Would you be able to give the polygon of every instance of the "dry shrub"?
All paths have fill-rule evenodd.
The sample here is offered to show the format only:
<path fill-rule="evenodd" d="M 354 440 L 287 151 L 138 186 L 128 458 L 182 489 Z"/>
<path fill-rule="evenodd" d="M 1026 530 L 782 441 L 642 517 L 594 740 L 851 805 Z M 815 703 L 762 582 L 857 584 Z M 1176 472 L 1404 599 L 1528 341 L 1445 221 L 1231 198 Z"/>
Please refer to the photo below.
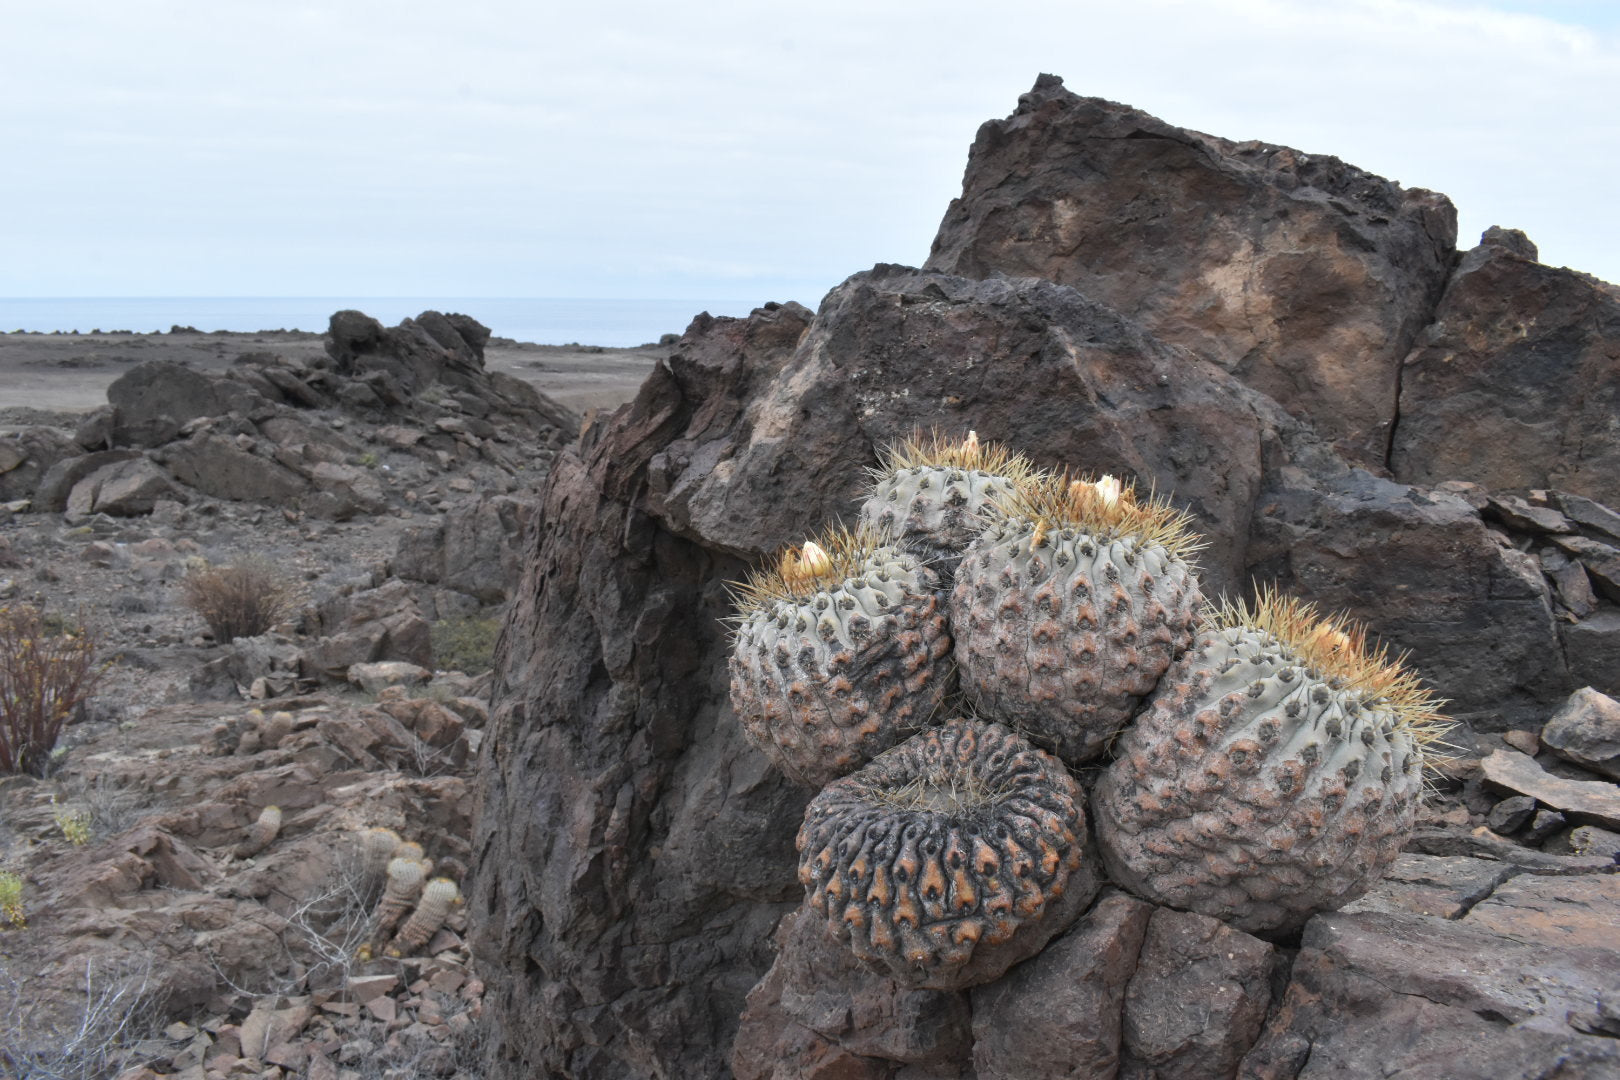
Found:
<path fill-rule="evenodd" d="M 43 776 L 62 728 L 69 717 L 91 693 L 103 670 L 93 663 L 94 643 L 81 628 L 66 625 L 30 605 L 0 608 L 0 774 L 21 773 Z"/>
<path fill-rule="evenodd" d="M 251 637 L 265 633 L 287 613 L 293 601 L 291 589 L 283 577 L 269 565 L 258 561 L 246 561 L 232 566 L 197 570 L 188 574 L 182 584 L 184 603 L 205 620 L 217 644 L 227 644 L 239 637 Z"/>

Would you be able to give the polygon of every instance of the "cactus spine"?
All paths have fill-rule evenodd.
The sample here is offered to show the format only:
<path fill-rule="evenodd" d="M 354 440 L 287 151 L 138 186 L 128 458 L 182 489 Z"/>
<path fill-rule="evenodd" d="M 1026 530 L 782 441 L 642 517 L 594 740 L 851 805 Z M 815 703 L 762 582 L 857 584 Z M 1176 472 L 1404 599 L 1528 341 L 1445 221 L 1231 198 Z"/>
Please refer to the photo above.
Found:
<path fill-rule="evenodd" d="M 427 862 L 401 855 L 390 860 L 387 867 L 387 878 L 383 893 L 374 914 L 375 924 L 368 953 L 374 954 L 383 941 L 387 940 L 406 913 L 412 910 L 423 888 L 424 881 L 431 868 Z M 416 847 L 407 843 L 402 848 Z"/>
<path fill-rule="evenodd" d="M 738 605 L 729 664 L 731 703 L 747 735 L 786 776 L 816 788 L 857 768 L 930 721 L 950 687 L 949 639 L 935 575 L 912 555 L 880 543 L 872 533 L 839 530 L 785 553 L 773 571 L 757 575 L 735 590 Z"/>
<path fill-rule="evenodd" d="M 1138 499 L 1133 489 L 1108 475 L 1092 482 L 1063 475 L 1028 484 L 996 505 L 1001 517 L 968 547 L 958 571 L 949 606 L 964 691 L 983 714 L 1016 726 L 1073 765 L 1097 756 L 1192 637 L 1202 596 L 1190 558 L 1201 545 L 1186 516 L 1156 498 Z"/>
<path fill-rule="evenodd" d="M 1100 843 L 1112 878 L 1153 901 L 1214 916 L 1246 931 L 1291 931 L 1319 911 L 1335 909 L 1363 894 L 1394 860 L 1411 829 L 1421 794 L 1424 749 L 1446 729 L 1435 699 L 1399 661 L 1368 647 L 1363 631 L 1338 619 L 1318 619 L 1309 605 L 1267 593 L 1251 608 L 1230 606 L 1211 613 L 1195 644 L 1167 674 L 1093 795 Z"/>
<path fill-rule="evenodd" d="M 410 955 L 427 944 L 444 924 L 453 905 L 460 903 L 460 895 L 456 883 L 448 878 L 441 877 L 430 880 L 423 890 L 419 903 L 386 950 L 387 956 L 400 957 Z"/>

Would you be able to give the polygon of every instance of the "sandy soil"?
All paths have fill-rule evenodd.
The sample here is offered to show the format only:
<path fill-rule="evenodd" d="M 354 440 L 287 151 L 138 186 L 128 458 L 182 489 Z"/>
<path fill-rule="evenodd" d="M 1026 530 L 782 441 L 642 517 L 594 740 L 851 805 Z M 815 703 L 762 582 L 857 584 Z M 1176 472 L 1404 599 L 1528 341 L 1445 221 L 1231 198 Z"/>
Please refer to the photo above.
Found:
<path fill-rule="evenodd" d="M 252 333 L 117 333 L 72 335 L 0 333 L 0 434 L 54 418 L 39 413 L 82 412 L 104 404 L 106 387 L 132 366 L 147 360 L 175 360 L 204 370 L 225 368 L 243 355 L 266 352 L 281 355 L 316 356 L 324 354 L 322 334 L 283 331 Z M 486 366 L 524 379 L 577 412 L 614 407 L 630 399 L 655 363 L 668 355 L 672 347 L 652 345 L 633 348 L 537 345 L 495 337 L 486 349 Z"/>

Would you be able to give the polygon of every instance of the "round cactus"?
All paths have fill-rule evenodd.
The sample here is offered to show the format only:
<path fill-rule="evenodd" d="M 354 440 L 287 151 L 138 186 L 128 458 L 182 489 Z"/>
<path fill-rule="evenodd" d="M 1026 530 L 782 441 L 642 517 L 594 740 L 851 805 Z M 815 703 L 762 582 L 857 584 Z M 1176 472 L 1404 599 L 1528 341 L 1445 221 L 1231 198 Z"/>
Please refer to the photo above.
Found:
<path fill-rule="evenodd" d="M 826 918 L 830 931 L 868 965 L 910 986 L 952 990 L 993 980 L 1069 926 L 1095 893 L 1096 878 L 1080 870 L 1085 826 L 1082 792 L 1061 763 L 998 724 L 954 719 L 887 752 L 859 772 L 832 783 L 810 803 L 798 837 L 800 876 L 810 908 Z"/>
<path fill-rule="evenodd" d="M 730 664 L 732 705 L 750 739 L 790 778 L 815 788 L 851 771 L 930 722 L 950 688 L 949 637 L 935 575 L 913 555 L 879 543 L 871 533 L 840 531 L 785 553 L 775 571 L 755 577 L 739 589 Z"/>
<path fill-rule="evenodd" d="M 1096 787 L 1094 807 L 1105 861 L 1113 879 L 1152 901 L 1217 917 L 1242 930 L 1290 932 L 1317 912 L 1335 909 L 1363 894 L 1396 857 L 1410 831 L 1421 795 L 1424 748 L 1446 728 L 1434 699 L 1399 661 L 1367 646 L 1363 632 L 1337 619 L 1318 619 L 1308 605 L 1266 593 L 1252 607 L 1227 607 L 1210 614 L 1194 645 L 1167 673 L 1143 715 L 1121 741 L 1121 754 Z"/>
<path fill-rule="evenodd" d="M 1202 597 L 1190 558 L 1200 545 L 1185 516 L 1159 500 L 1141 498 L 1108 475 L 1097 481 L 1071 480 L 1065 475 L 1026 486 L 997 505 L 1002 516 L 969 546 L 959 567 L 949 605 L 963 690 L 983 715 L 1014 725 L 1073 765 L 1097 756 L 1192 638 Z"/>
<path fill-rule="evenodd" d="M 936 434 L 926 439 L 916 436 L 885 451 L 880 467 L 870 471 L 871 483 L 860 510 L 860 521 L 927 561 L 929 565 L 948 579 L 966 546 L 984 528 L 983 512 L 994 500 L 1007 497 L 1038 474 L 1027 458 L 995 443 L 981 444 L 973 431 L 961 442 L 947 440 Z"/>

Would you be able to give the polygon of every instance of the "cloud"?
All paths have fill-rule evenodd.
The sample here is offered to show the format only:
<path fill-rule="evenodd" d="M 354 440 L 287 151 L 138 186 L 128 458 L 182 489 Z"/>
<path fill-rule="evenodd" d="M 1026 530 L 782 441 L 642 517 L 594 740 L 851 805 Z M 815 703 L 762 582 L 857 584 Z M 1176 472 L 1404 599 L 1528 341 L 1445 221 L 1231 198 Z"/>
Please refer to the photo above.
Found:
<path fill-rule="evenodd" d="M 994 12 L 963 0 L 877 5 L 836 0 L 809 8 L 621 2 L 591 6 L 353 0 L 342 5 L 68 0 L 15 13 L 0 49 L 0 140 L 14 151 L 0 168 L 0 242 L 11 255 L 0 269 L 0 294 L 167 293 L 422 294 L 430 281 L 459 295 L 726 295 L 743 283 L 765 298 L 817 301 L 822 290 L 875 261 L 920 262 L 961 173 L 977 124 L 1008 113 L 1039 71 L 1062 74 L 1073 91 L 1129 102 L 1175 123 L 1235 139 L 1256 138 L 1334 155 L 1403 183 L 1447 192 L 1459 205 L 1464 246 L 1490 223 L 1525 228 L 1549 260 L 1620 279 L 1620 222 L 1609 194 L 1620 160 L 1620 37 L 1609 23 L 1581 25 L 1515 10 L 1523 5 L 1404 0 L 1144 0 L 1128 4 L 1011 0 Z"/>

